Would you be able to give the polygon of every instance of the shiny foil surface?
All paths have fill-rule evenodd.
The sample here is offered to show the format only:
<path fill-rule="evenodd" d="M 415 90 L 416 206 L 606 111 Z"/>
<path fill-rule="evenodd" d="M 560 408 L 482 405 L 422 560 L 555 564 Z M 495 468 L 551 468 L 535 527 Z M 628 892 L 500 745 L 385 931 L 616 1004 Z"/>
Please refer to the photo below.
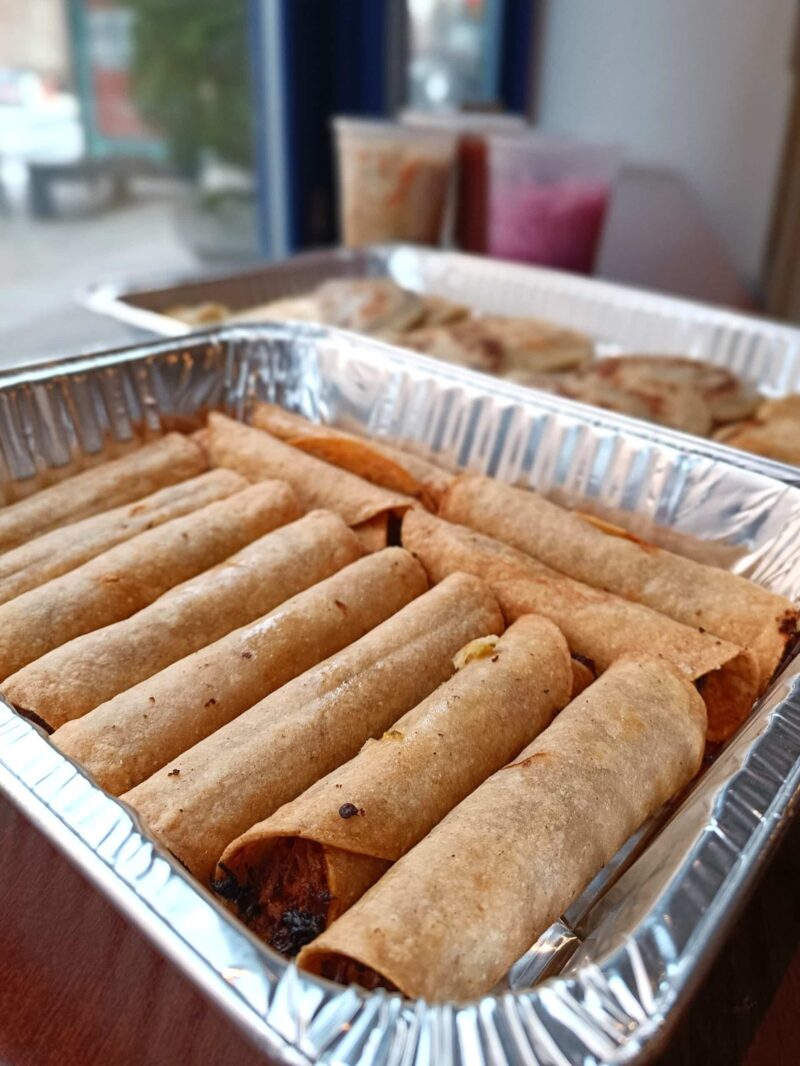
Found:
<path fill-rule="evenodd" d="M 482 313 L 540 317 L 582 331 L 594 338 L 598 356 L 624 353 L 689 355 L 725 367 L 774 397 L 800 390 L 800 329 L 758 317 L 613 283 L 544 268 L 413 245 L 384 245 L 359 250 L 335 249 L 300 254 L 288 259 L 233 274 L 158 278 L 145 285 L 122 281 L 100 282 L 79 296 L 85 307 L 152 334 L 174 336 L 188 333 L 192 328 L 165 313 L 173 306 L 218 302 L 238 312 L 285 296 L 305 293 L 327 279 L 348 276 L 387 276 L 412 291 L 444 297 Z"/>
<path fill-rule="evenodd" d="M 388 994 L 343 988 L 300 974 L 258 941 L 141 831 L 130 811 L 100 790 L 36 728 L 0 701 L 0 787 L 57 846 L 264 1048 L 284 1062 L 430 1066 L 518 1063 L 566 1066 L 641 1061 L 660 1041 L 782 830 L 800 793 L 800 658 L 785 664 L 747 722 L 681 800 L 640 830 L 561 918 L 514 967 L 494 994 L 470 1004 L 431 1005 Z M 275 401 L 312 418 L 397 442 L 446 466 L 486 472 L 606 517 L 692 556 L 725 566 L 793 599 L 800 597 L 800 489 L 790 482 L 797 471 L 705 441 L 524 389 L 348 334 L 314 327 L 230 327 L 0 374 L 0 445 L 3 479 L 11 490 L 79 456 L 173 427 L 193 428 L 211 407 L 245 419 L 254 399 Z"/>

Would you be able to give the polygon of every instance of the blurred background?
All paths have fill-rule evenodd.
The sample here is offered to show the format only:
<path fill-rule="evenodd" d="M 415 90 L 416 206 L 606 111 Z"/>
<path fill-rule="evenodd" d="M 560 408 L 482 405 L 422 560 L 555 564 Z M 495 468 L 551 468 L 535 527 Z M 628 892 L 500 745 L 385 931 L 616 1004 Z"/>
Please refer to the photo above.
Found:
<path fill-rule="evenodd" d="M 339 242 L 332 116 L 388 117 L 409 110 L 423 126 L 425 117 L 466 111 L 475 118 L 505 112 L 525 117 L 540 131 L 615 145 L 622 157 L 599 248 L 587 268 L 606 278 L 800 321 L 800 56 L 797 0 L 649 0 L 392 0 L 0 0 L 0 362 L 119 341 L 118 327 L 82 311 L 72 299 L 76 291 L 106 276 L 136 279 L 224 269 Z"/>

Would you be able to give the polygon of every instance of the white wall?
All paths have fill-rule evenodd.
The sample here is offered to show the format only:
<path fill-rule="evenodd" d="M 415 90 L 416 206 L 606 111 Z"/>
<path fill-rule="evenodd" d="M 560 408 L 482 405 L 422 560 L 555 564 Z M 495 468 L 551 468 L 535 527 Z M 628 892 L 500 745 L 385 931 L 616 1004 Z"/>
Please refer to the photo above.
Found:
<path fill-rule="evenodd" d="M 533 101 L 536 121 L 546 129 L 623 142 L 631 160 L 672 167 L 683 175 L 729 249 L 740 274 L 753 283 L 760 273 L 774 186 L 777 177 L 791 81 L 790 61 L 796 0 L 541 0 L 539 11 L 539 56 L 534 71 Z"/>

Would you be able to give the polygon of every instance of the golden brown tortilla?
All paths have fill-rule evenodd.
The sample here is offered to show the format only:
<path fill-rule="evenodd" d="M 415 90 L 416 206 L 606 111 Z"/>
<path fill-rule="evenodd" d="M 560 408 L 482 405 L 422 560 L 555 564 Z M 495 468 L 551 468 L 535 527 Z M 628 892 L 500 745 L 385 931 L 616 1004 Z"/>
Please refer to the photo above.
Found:
<path fill-rule="evenodd" d="M 526 371 L 531 372 L 555 372 L 582 366 L 592 357 L 593 343 L 586 335 L 536 319 L 485 315 L 476 315 L 444 325 L 427 325 L 400 333 L 386 333 L 386 340 L 446 361 L 490 372 Z"/>
<path fill-rule="evenodd" d="M 252 481 L 278 477 L 291 485 L 305 511 L 320 508 L 339 513 L 348 525 L 356 526 L 387 512 L 401 513 L 414 503 L 412 499 L 399 493 L 391 492 L 336 466 L 329 464 L 288 445 L 265 431 L 248 426 L 217 413 L 209 415 L 209 449 L 213 465 L 232 468 Z"/>
<path fill-rule="evenodd" d="M 241 833 L 308 788 L 315 781 L 355 755 L 367 738 L 379 736 L 453 673 L 452 657 L 466 641 L 489 632 L 499 633 L 503 618 L 489 589 L 477 579 L 459 573 L 417 598 L 356 642 L 284 686 L 167 765 L 123 797 L 137 810 L 152 833 L 201 880 L 209 879 L 224 848 Z M 426 583 L 422 568 L 401 551 L 418 571 L 416 591 Z"/>
<path fill-rule="evenodd" d="M 247 480 L 231 470 L 215 470 L 168 486 L 142 499 L 52 530 L 0 555 L 0 603 L 4 603 L 25 592 L 67 572 L 116 545 L 172 519 L 192 512 L 247 487 Z"/>
<path fill-rule="evenodd" d="M 513 762 L 497 772 L 450 813 L 423 841 L 406 854 L 346 913 L 299 954 L 299 967 L 341 982 L 396 988 L 410 998 L 423 997 L 430 1001 L 466 1000 L 488 993 L 513 964 L 561 914 L 636 829 L 688 784 L 700 767 L 705 743 L 705 708 L 687 678 L 664 660 L 632 657 L 620 660 L 573 702 Z"/>
<path fill-rule="evenodd" d="M 381 441 L 364 439 L 335 428 L 314 423 L 277 405 L 259 402 L 252 413 L 253 424 L 292 445 L 324 461 L 343 468 L 373 483 L 417 499 L 429 509 L 435 511 L 440 497 L 454 477 L 449 472 L 415 455 Z"/>
<path fill-rule="evenodd" d="M 440 515 L 507 543 L 572 578 L 645 605 L 689 626 L 700 628 L 739 647 L 752 650 L 758 661 L 760 689 L 768 684 L 797 626 L 797 610 L 791 602 L 734 574 L 684 558 L 638 540 L 605 532 L 595 524 L 531 491 L 515 488 L 488 477 L 465 475 L 455 480 L 441 501 Z"/>
<path fill-rule="evenodd" d="M 196 476 L 208 468 L 208 459 L 202 447 L 190 438 L 177 433 L 170 433 L 119 458 L 93 467 L 3 508 L 0 512 L 0 551 L 6 551 L 58 527 L 142 498 L 165 486 Z"/>
<path fill-rule="evenodd" d="M 679 355 L 653 354 L 626 354 L 597 360 L 581 375 L 605 382 L 635 395 L 641 393 L 650 397 L 661 396 L 668 405 L 670 395 L 685 396 L 687 391 L 695 394 L 706 406 L 709 418 L 715 423 L 726 422 L 751 416 L 761 400 L 756 391 L 725 367 Z"/>
<path fill-rule="evenodd" d="M 601 673 L 622 655 L 635 653 L 665 656 L 692 680 L 699 682 L 708 710 L 710 740 L 726 740 L 748 715 L 758 692 L 758 666 L 752 654 L 716 637 L 680 623 L 652 609 L 579 582 L 553 570 L 504 543 L 417 510 L 405 516 L 402 531 L 403 545 L 420 560 L 434 583 L 459 570 L 481 576 L 495 593 L 508 623 L 528 612 L 542 614 L 560 627 L 573 653 L 583 656 Z"/>
<path fill-rule="evenodd" d="M 265 616 L 230 633 L 99 706 L 83 718 L 67 724 L 54 734 L 54 743 L 86 766 L 106 790 L 119 794 L 131 788 L 289 680 L 356 640 L 423 591 L 426 583 L 413 559 L 399 549 L 391 549 L 360 560 L 286 601 Z"/>
<path fill-rule="evenodd" d="M 571 698 L 573 674 L 567 643 L 556 626 L 542 618 L 531 615 L 520 618 L 502 637 L 474 641 L 466 647 L 465 663 L 456 674 L 387 730 L 379 740 L 368 741 L 356 756 L 234 841 L 223 854 L 218 872 L 225 896 L 240 901 L 239 914 L 261 938 L 279 950 L 294 954 L 310 937 L 332 923 L 380 875 L 388 862 L 396 861 L 438 823 L 445 814 L 529 743 Z M 308 917 L 299 929 L 294 918 L 301 910 Z"/>
<path fill-rule="evenodd" d="M 800 465 L 800 420 L 792 416 L 772 415 L 765 421 L 746 421 L 726 426 L 715 434 L 716 439 L 732 447 L 738 448 L 763 457 L 791 465 Z"/>
<path fill-rule="evenodd" d="M 78 636 L 128 617 L 149 604 L 169 589 L 212 566 L 285 521 L 287 499 L 295 509 L 296 505 L 286 485 L 278 481 L 253 485 L 184 517 L 175 519 L 116 546 L 71 571 L 0 605 L 0 678 L 4 679 L 44 654 Z"/>
<path fill-rule="evenodd" d="M 328 325 L 355 331 L 369 333 L 389 329 L 406 329 L 421 319 L 426 312 L 425 304 L 419 295 L 403 288 L 389 278 L 381 277 L 356 278 L 350 277 L 330 280 L 321 284 L 314 290 L 313 299 L 320 312 L 320 320 Z"/>
<path fill-rule="evenodd" d="M 794 393 L 787 396 L 765 400 L 760 404 L 754 417 L 760 422 L 766 422 L 772 419 L 780 419 L 787 418 L 800 421 L 800 394 Z"/>
<path fill-rule="evenodd" d="M 6 681 L 3 688 L 8 699 L 24 712 L 32 713 L 53 728 L 79 717 L 235 629 L 258 618 L 306 588 L 327 577 L 358 558 L 361 552 L 355 536 L 337 515 L 319 510 L 293 522 L 294 513 L 288 509 L 285 518 L 290 524 L 270 532 L 218 565 L 175 587 L 130 617 L 75 638 L 20 670 Z"/>

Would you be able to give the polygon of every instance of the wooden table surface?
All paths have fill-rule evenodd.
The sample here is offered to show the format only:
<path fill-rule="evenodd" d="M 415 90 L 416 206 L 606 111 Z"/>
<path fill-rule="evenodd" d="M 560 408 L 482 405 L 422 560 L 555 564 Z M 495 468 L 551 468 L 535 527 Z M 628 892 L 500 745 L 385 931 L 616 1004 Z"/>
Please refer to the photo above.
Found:
<path fill-rule="evenodd" d="M 191 984 L 83 880 L 82 876 L 7 804 L 0 798 L 0 846 L 4 860 L 0 878 L 0 1061 L 7 1066 L 107 1066 L 262 1065 L 267 1061 Z M 660 1066 L 785 1066 L 798 1061 L 800 1027 L 800 820 L 796 820 L 659 1061 Z"/>

